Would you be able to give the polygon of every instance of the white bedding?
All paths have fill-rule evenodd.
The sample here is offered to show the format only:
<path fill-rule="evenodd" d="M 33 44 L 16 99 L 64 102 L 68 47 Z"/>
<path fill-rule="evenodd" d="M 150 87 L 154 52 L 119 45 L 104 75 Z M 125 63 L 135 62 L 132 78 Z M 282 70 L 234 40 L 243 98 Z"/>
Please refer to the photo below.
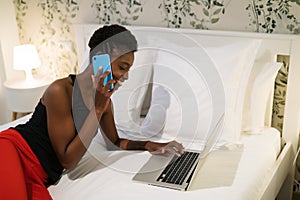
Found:
<path fill-rule="evenodd" d="M 263 185 L 270 173 L 280 151 L 280 135 L 278 131 L 272 128 L 266 128 L 261 134 L 242 134 L 240 144 L 235 146 L 228 146 L 227 150 L 220 153 L 217 151 L 212 152 L 207 159 L 214 158 L 204 163 L 204 167 L 200 168 L 199 177 L 203 178 L 211 177 L 213 181 L 209 179 L 202 179 L 197 187 L 202 189 L 193 188 L 193 191 L 183 192 L 136 183 L 131 180 L 134 175 L 148 159 L 151 155 L 147 152 L 133 151 L 106 151 L 103 140 L 98 135 L 94 140 L 85 156 L 81 160 L 76 169 L 65 174 L 57 185 L 48 188 L 54 200 L 77 199 L 79 200 L 86 199 L 92 200 L 101 198 L 106 199 L 116 199 L 120 198 L 125 199 L 139 198 L 148 199 L 158 198 L 187 199 L 197 199 L 199 198 L 207 200 L 223 199 L 238 200 L 250 200 L 257 199 Z M 0 131 L 17 124 L 26 122 L 31 115 L 28 115 L 13 122 L 0 126 Z M 235 159 L 232 153 L 242 149 L 242 153 L 240 159 Z M 226 178 L 233 183 L 228 185 Z M 228 171 L 229 167 L 233 169 Z"/>
<path fill-rule="evenodd" d="M 213 199 L 250 200 L 257 199 L 261 188 L 280 151 L 280 137 L 279 132 L 272 128 L 266 128 L 262 134 L 242 135 L 239 147 L 243 146 L 240 160 L 236 163 L 237 169 L 231 186 L 209 186 L 208 188 L 196 189 L 190 191 L 184 192 L 163 188 L 156 187 L 134 182 L 131 180 L 134 175 L 148 159 L 151 155 L 147 152 L 133 151 L 119 151 L 107 152 L 97 137 L 93 142 L 88 152 L 83 158 L 76 169 L 64 175 L 58 184 L 49 188 L 51 194 L 55 200 L 76 199 L 80 200 L 85 199 L 93 200 L 94 199 L 135 199 L 139 198 L 148 199 L 199 199 L 199 197 L 206 200 Z M 216 179 L 219 177 L 214 177 L 215 172 L 222 170 L 226 170 L 226 166 L 220 165 L 227 162 L 231 159 L 230 152 L 235 151 L 238 147 L 232 146 L 227 149 L 229 156 L 223 156 L 227 153 L 220 154 L 219 158 L 215 159 L 216 162 L 208 162 L 207 165 L 212 165 L 205 168 L 205 173 L 212 173 L 212 178 Z M 90 152 L 94 152 L 92 157 Z M 201 173 L 202 167 L 198 173 Z M 96 151 L 97 147 L 100 150 Z"/>

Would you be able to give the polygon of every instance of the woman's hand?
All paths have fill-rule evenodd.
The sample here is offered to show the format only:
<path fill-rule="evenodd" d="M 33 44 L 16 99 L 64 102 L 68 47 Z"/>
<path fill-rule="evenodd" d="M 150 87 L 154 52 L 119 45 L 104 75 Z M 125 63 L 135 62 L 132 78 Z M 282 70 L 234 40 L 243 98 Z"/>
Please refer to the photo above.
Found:
<path fill-rule="evenodd" d="M 99 76 L 102 72 L 102 66 L 98 71 L 95 78 L 92 74 L 92 80 L 95 92 L 95 110 L 97 114 L 102 114 L 106 110 L 108 105 L 109 105 L 111 95 L 112 95 L 115 90 L 116 89 L 110 90 L 109 89 L 111 84 L 115 84 L 116 81 L 114 80 L 110 80 L 104 87 L 103 84 L 104 80 L 109 73 L 111 73 L 110 71 L 106 71 L 103 75 Z"/>
<path fill-rule="evenodd" d="M 168 143 L 158 143 L 149 141 L 149 142 L 146 143 L 145 148 L 147 150 L 151 153 L 154 154 L 164 154 L 169 153 L 174 154 L 178 156 L 180 156 L 183 152 L 184 147 L 183 146 L 182 144 L 175 141 L 172 141 Z"/>

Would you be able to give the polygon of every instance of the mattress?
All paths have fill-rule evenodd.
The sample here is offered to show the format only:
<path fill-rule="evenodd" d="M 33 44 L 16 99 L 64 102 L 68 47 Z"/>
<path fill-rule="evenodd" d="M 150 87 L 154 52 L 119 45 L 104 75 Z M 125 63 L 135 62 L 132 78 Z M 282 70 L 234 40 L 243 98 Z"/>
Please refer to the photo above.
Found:
<path fill-rule="evenodd" d="M 203 162 L 203 167 L 199 167 L 198 173 L 196 177 L 204 177 L 197 180 L 197 184 L 193 184 L 191 191 L 180 191 L 152 186 L 145 184 L 132 181 L 134 175 L 149 158 L 151 154 L 147 152 L 137 151 L 107 151 L 100 138 L 95 138 L 88 151 L 74 170 L 65 173 L 57 185 L 51 186 L 48 188 L 54 200 L 76 199 L 80 200 L 85 199 L 93 200 L 104 199 L 135 199 L 139 198 L 152 200 L 157 199 L 169 198 L 176 199 L 200 199 L 213 200 L 217 199 L 244 200 L 250 200 L 257 199 L 261 188 L 273 166 L 280 151 L 280 134 L 275 128 L 266 128 L 262 134 L 242 135 L 239 143 L 225 146 L 212 151 Z"/>

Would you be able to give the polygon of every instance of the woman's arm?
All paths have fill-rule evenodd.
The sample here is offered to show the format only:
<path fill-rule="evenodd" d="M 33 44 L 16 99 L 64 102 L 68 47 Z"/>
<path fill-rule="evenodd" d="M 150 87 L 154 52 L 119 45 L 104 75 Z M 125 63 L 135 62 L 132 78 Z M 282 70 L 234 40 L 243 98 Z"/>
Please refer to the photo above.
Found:
<path fill-rule="evenodd" d="M 75 125 L 73 119 L 71 111 L 72 106 L 70 101 L 66 90 L 61 86 L 60 82 L 56 82 L 47 89 L 43 98 L 43 102 L 46 107 L 47 111 L 47 117 L 48 129 L 50 140 L 58 158 L 62 166 L 66 169 L 70 169 L 76 166 L 79 161 L 86 151 L 86 147 L 91 141 L 94 136 L 96 130 L 98 125 L 95 115 L 92 110 L 89 114 L 80 132 L 76 135 Z"/>
<path fill-rule="evenodd" d="M 183 152 L 183 148 L 182 144 L 178 143 L 179 142 L 174 141 L 167 143 L 159 143 L 148 141 L 136 141 L 124 139 L 119 138 L 114 121 L 113 113 L 111 103 L 110 101 L 110 105 L 107 108 L 107 110 L 103 115 L 100 122 L 101 128 L 108 140 L 107 144 L 109 149 L 114 149 L 109 145 L 115 145 L 115 147 L 120 148 L 124 150 L 146 150 L 150 152 L 151 153 L 161 153 L 163 154 L 167 152 L 179 155 Z M 109 140 L 113 144 L 109 144 L 108 145 Z"/>
<path fill-rule="evenodd" d="M 76 134 L 74 121 L 72 114 L 72 92 L 73 88 L 71 83 L 67 84 L 68 79 L 60 80 L 53 83 L 46 91 L 43 98 L 43 103 L 46 107 L 47 113 L 48 130 L 51 143 L 62 166 L 66 169 L 74 168 L 83 156 L 95 135 L 100 120 L 109 102 L 112 91 L 108 91 L 109 84 L 103 88 L 103 80 L 105 76 L 103 76 L 97 84 L 95 95 L 95 102 L 99 102 L 91 109 L 80 130 L 77 130 L 78 134 Z"/>

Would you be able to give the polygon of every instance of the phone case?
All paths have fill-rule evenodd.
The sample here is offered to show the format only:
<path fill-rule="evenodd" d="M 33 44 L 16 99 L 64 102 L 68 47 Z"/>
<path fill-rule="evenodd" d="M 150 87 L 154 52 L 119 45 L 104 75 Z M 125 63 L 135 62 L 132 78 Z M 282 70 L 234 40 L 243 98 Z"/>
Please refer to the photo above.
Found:
<path fill-rule="evenodd" d="M 113 79 L 112 74 L 111 66 L 110 62 L 110 58 L 108 54 L 100 54 L 102 55 L 97 55 L 93 56 L 92 60 L 93 62 L 94 73 L 95 77 L 98 71 L 99 67 L 102 67 L 102 72 L 100 76 L 102 76 L 102 74 L 109 70 L 111 73 L 108 74 L 104 80 L 103 85 L 105 86 L 109 81 Z M 113 84 L 111 84 L 109 89 L 112 90 L 114 88 Z"/>

